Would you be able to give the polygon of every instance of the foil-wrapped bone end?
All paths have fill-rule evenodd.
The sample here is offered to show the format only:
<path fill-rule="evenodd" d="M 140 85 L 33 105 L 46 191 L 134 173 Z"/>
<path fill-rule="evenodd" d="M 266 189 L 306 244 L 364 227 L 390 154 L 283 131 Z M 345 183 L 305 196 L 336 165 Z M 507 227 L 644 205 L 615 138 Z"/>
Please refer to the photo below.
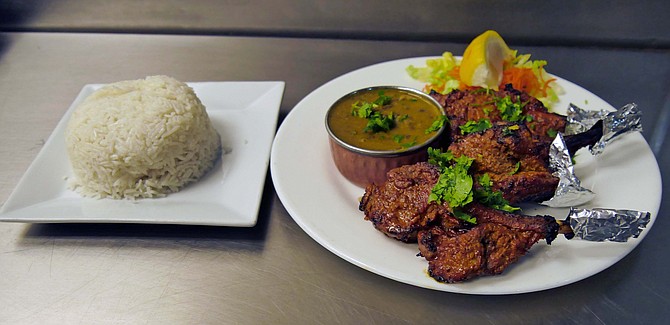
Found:
<path fill-rule="evenodd" d="M 595 125 L 598 121 L 603 119 L 610 112 L 605 110 L 593 111 L 589 111 L 582 109 L 574 104 L 570 103 L 567 109 L 567 117 L 566 115 L 567 123 L 565 129 L 565 135 L 572 135 L 581 133 L 585 132 Z"/>
<path fill-rule="evenodd" d="M 568 108 L 567 113 L 567 117 L 566 134 L 575 134 L 585 132 L 601 119 L 603 122 L 603 137 L 590 148 L 590 152 L 594 155 L 601 154 L 606 146 L 620 136 L 624 134 L 636 131 L 642 131 L 642 126 L 641 121 L 642 113 L 634 102 L 625 105 L 616 111 L 611 112 L 606 110 L 594 111 L 586 111 L 571 103 Z"/>
<path fill-rule="evenodd" d="M 590 151 L 594 156 L 602 153 L 606 146 L 620 136 L 635 131 L 642 131 L 641 119 L 642 113 L 633 102 L 613 112 L 604 110 L 596 111 L 586 111 L 571 103 L 567 111 L 567 124 L 565 130 L 565 135 L 573 135 L 586 132 L 596 125 L 599 121 L 603 120 L 602 137 L 590 147 Z M 553 197 L 549 200 L 540 203 L 552 207 L 569 207 L 583 204 L 593 199 L 595 195 L 592 191 L 582 187 L 579 180 L 575 174 L 571 156 L 562 134 L 559 133 L 552 143 L 550 149 L 550 158 L 549 165 L 554 175 L 559 178 L 559 183 Z"/>
<path fill-rule="evenodd" d="M 572 158 L 569 152 L 562 134 L 559 133 L 550 146 L 549 159 L 549 165 L 552 171 L 553 175 L 559 178 L 559 182 L 555 191 L 554 196 L 550 199 L 540 203 L 550 207 L 568 207 L 583 204 L 593 199 L 596 195 L 592 191 L 581 186 L 581 183 L 574 171 L 574 167 L 572 163 Z"/>
<path fill-rule="evenodd" d="M 648 212 L 629 210 L 604 209 L 600 208 L 588 209 L 581 209 L 571 208 L 567 219 L 576 237 L 591 241 L 603 241 L 626 242 L 630 237 L 637 238 L 650 221 L 651 214 Z"/>

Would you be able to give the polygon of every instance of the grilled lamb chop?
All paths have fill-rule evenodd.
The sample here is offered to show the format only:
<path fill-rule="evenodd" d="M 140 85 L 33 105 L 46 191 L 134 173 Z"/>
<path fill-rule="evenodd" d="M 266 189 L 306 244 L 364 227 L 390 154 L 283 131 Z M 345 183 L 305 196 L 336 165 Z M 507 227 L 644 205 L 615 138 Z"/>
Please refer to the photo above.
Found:
<path fill-rule="evenodd" d="M 539 240 L 544 239 L 550 244 L 562 230 L 555 218 L 548 216 L 527 216 L 499 211 L 475 202 L 468 204 L 461 211 L 477 218 L 477 225 L 473 225 L 455 217 L 451 208 L 445 203 L 427 202 L 432 188 L 439 178 L 439 168 L 425 162 L 399 167 L 389 172 L 387 181 L 381 185 L 369 184 L 358 208 L 365 212 L 365 219 L 371 221 L 376 228 L 388 236 L 404 242 L 414 242 L 418 239 L 420 254 L 429 260 L 429 273 L 439 281 L 454 282 L 466 280 L 476 276 L 498 274 L 522 256 Z"/>
<path fill-rule="evenodd" d="M 431 190 L 438 180 L 440 172 L 439 168 L 425 162 L 421 162 L 416 164 L 403 166 L 394 169 L 389 172 L 387 181 L 380 185 L 374 184 L 368 185 L 359 205 L 359 209 L 364 212 L 366 220 L 372 221 L 374 227 L 388 236 L 404 242 L 416 242 L 418 232 L 438 223 L 443 229 L 456 232 L 466 228 L 468 224 L 455 217 L 451 208 L 445 203 L 427 202 Z M 485 222 L 502 224 L 512 228 L 537 231 L 541 230 L 552 231 L 543 228 L 545 224 L 537 219 L 512 218 L 505 214 L 499 214 L 496 210 L 485 207 L 479 204 L 471 204 L 465 207 L 464 212 L 482 219 Z M 544 237 L 550 242 L 556 237 L 548 235 Z M 532 224 L 529 220 L 534 220 Z"/>
<path fill-rule="evenodd" d="M 556 132 L 563 132 L 566 124 L 566 117 L 549 112 L 540 101 L 522 91 L 517 90 L 508 85 L 496 92 L 482 89 L 456 90 L 446 95 L 430 93 L 444 108 L 449 119 L 451 144 L 448 149 L 456 156 L 465 155 L 475 160 L 471 171 L 476 177 L 488 173 L 493 182 L 493 189 L 501 191 L 504 197 L 513 204 L 530 201 L 539 202 L 552 198 L 559 181 L 549 169 L 549 149 Z M 581 134 L 564 137 L 569 151 L 573 155 L 579 148 L 596 143 L 602 135 L 602 124 L 598 124 L 590 130 Z M 489 120 L 493 128 L 473 133 L 465 133 L 460 129 L 470 121 L 478 121 L 483 119 Z M 514 105 L 522 110 L 515 115 L 510 113 Z"/>
<path fill-rule="evenodd" d="M 555 238 L 559 231 L 559 225 L 552 216 L 527 216 L 508 213 L 493 209 L 474 203 L 466 208 L 466 212 L 477 217 L 477 225 L 466 231 L 458 232 L 438 225 L 419 232 L 418 239 L 420 254 L 429 261 L 428 271 L 431 276 L 439 281 L 450 283 L 464 281 L 482 275 L 494 275 L 502 273 L 508 266 L 517 261 L 528 252 L 531 247 L 541 239 L 545 239 L 548 244 Z"/>
<path fill-rule="evenodd" d="M 418 231 L 427 227 L 441 216 L 447 216 L 451 214 L 451 209 L 445 204 L 427 203 L 432 188 L 439 179 L 440 170 L 436 167 L 425 162 L 421 162 L 416 164 L 399 167 L 388 172 L 388 180 L 382 184 L 371 184 L 367 186 L 358 208 L 365 213 L 365 219 L 371 221 L 376 228 L 388 236 L 404 242 L 416 242 Z M 445 220 L 452 220 L 458 224 L 457 218 L 452 217 Z"/>
<path fill-rule="evenodd" d="M 525 254 L 534 244 L 543 239 L 549 244 L 562 232 L 570 239 L 573 235 L 568 225 L 549 216 L 527 216 L 499 211 L 474 201 L 459 210 L 476 218 L 478 223 L 474 225 L 455 217 L 453 209 L 446 203 L 428 202 L 431 191 L 440 178 L 440 168 L 425 162 L 404 166 L 389 171 L 387 182 L 368 185 L 358 207 L 376 228 L 388 236 L 404 242 L 419 242 L 420 255 L 429 260 L 429 274 L 441 282 L 456 282 L 482 275 L 499 274 Z M 481 90 L 457 91 L 445 96 L 433 94 L 445 107 L 450 121 L 452 143 L 448 149 L 456 157 L 464 155 L 474 159 L 469 171 L 475 177 L 488 174 L 494 191 L 500 191 L 510 203 L 546 200 L 552 196 L 558 183 L 548 167 L 550 143 L 554 140 L 549 131 L 564 131 L 565 117 L 551 113 L 537 100 L 508 86 L 501 91 L 490 93 Z M 581 147 L 594 144 L 602 135 L 602 124 L 598 124 L 583 134 L 564 137 L 569 150 L 572 154 Z M 532 117 L 509 122 L 497 108 L 497 99 L 507 97 L 523 104 L 523 115 Z M 486 130 L 462 135 L 460 127 L 470 121 L 488 118 L 493 126 Z M 477 181 L 474 186 L 481 186 Z"/>
<path fill-rule="evenodd" d="M 538 138 L 523 124 L 513 124 L 501 122 L 484 131 L 469 134 L 452 143 L 448 149 L 456 156 L 464 155 L 474 160 L 470 170 L 473 175 L 480 176 L 487 173 L 493 182 L 493 189 L 502 192 L 504 198 L 513 204 L 524 202 L 542 202 L 552 197 L 560 180 L 553 174 L 549 167 L 549 151 L 551 140 Z M 573 153 L 583 146 L 592 145 L 599 140 L 602 135 L 602 122 L 598 122 L 593 128 L 583 133 L 564 137 L 569 151 Z"/>
<path fill-rule="evenodd" d="M 482 275 L 494 275 L 502 273 L 508 266 L 515 262 L 529 250 L 535 243 L 541 239 L 541 235 L 530 231 L 516 231 L 497 224 L 486 223 L 477 226 L 465 233 L 455 236 L 448 236 L 439 228 L 435 227 L 419 233 L 419 246 L 421 253 L 428 261 L 428 273 L 438 281 L 450 283 L 464 281 Z"/>
<path fill-rule="evenodd" d="M 477 121 L 483 119 L 488 119 L 494 124 L 505 121 L 510 122 L 520 122 L 526 125 L 534 136 L 551 141 L 555 132 L 563 132 L 566 124 L 565 116 L 549 112 L 542 102 L 524 92 L 514 89 L 510 83 L 498 91 L 493 91 L 482 89 L 455 90 L 445 95 L 434 92 L 429 94 L 434 98 L 444 107 L 450 123 L 450 137 L 453 142 L 463 137 L 459 127 L 464 125 L 469 121 Z M 521 103 L 523 115 L 529 117 L 511 121 L 505 118 L 499 109 L 503 109 L 504 98 L 510 100 L 506 102 Z"/>
<path fill-rule="evenodd" d="M 499 124 L 482 132 L 468 134 L 449 146 L 449 150 L 456 156 L 464 155 L 474 160 L 469 172 L 476 176 L 480 176 L 487 173 L 493 182 L 493 189 L 502 192 L 504 198 L 513 204 L 529 201 L 543 201 L 552 197 L 559 182 L 549 169 L 549 142 L 536 139 L 524 124 Z"/>
<path fill-rule="evenodd" d="M 571 238 L 572 234 L 564 228 L 561 228 L 561 224 L 552 216 L 544 215 L 529 216 L 525 215 L 507 212 L 495 209 L 476 202 L 473 202 L 463 208 L 463 212 L 476 217 L 478 224 L 490 223 L 502 225 L 510 229 L 522 231 L 528 231 L 542 235 L 540 239 L 544 239 L 549 245 L 556 237 L 560 232 Z"/>

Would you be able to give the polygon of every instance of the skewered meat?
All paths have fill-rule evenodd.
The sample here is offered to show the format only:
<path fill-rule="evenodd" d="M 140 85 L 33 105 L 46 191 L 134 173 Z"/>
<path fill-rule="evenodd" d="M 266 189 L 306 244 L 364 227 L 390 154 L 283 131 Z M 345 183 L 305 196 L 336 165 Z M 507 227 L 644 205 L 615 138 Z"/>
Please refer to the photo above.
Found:
<path fill-rule="evenodd" d="M 387 181 L 379 186 L 373 183 L 368 186 L 359 206 L 365 213 L 365 218 L 371 221 L 376 228 L 390 237 L 406 242 L 413 242 L 418 240 L 420 253 L 429 261 L 429 274 L 440 281 L 449 282 L 463 281 L 476 276 L 498 274 L 525 254 L 532 245 L 544 238 L 548 244 L 559 234 L 559 224 L 551 216 L 526 216 L 499 211 L 476 203 L 472 203 L 463 208 L 464 212 L 477 218 L 477 225 L 473 226 L 456 218 L 446 203 L 427 202 L 431 189 L 439 177 L 439 168 L 424 162 L 412 165 L 402 166 L 391 171 Z"/>
<path fill-rule="evenodd" d="M 470 170 L 473 175 L 480 176 L 487 173 L 493 182 L 493 189 L 502 192 L 504 198 L 513 204 L 524 202 L 540 202 L 552 198 L 559 180 L 552 172 L 549 167 L 549 150 L 551 142 L 537 137 L 523 124 L 500 123 L 484 131 L 469 134 L 452 143 L 448 149 L 456 156 L 464 155 L 474 160 Z M 589 130 L 583 133 L 564 137 L 569 152 L 573 153 L 583 146 L 592 145 L 602 137 L 602 122 L 599 122 Z"/>
<path fill-rule="evenodd" d="M 455 141 L 464 136 L 459 128 L 469 121 L 478 121 L 482 119 L 487 119 L 493 124 L 504 121 L 513 122 L 523 122 L 534 136 L 551 141 L 555 132 L 563 132 L 566 124 L 565 117 L 548 111 L 546 107 L 540 101 L 524 92 L 514 89 L 510 83 L 498 91 L 493 91 L 482 89 L 455 90 L 445 95 L 434 92 L 429 94 L 434 98 L 444 107 L 449 120 L 451 141 Z M 527 117 L 526 119 L 516 115 L 515 120 L 511 120 L 500 111 L 504 109 L 503 105 L 511 103 L 520 103 L 523 116 Z"/>
<path fill-rule="evenodd" d="M 549 216 L 527 216 L 509 213 L 489 208 L 477 203 L 473 203 L 466 207 L 467 213 L 477 217 L 478 224 L 465 232 L 459 232 L 437 225 L 419 232 L 418 239 L 420 254 L 429 261 L 428 271 L 431 276 L 439 281 L 451 283 L 463 281 L 482 275 L 494 275 L 502 273 L 507 267 L 518 260 L 527 253 L 530 248 L 541 239 L 545 239 L 548 244 L 557 236 L 560 227 L 554 218 Z"/>
<path fill-rule="evenodd" d="M 368 184 L 359 205 L 359 209 L 365 213 L 365 219 L 371 221 L 376 228 L 388 236 L 404 242 L 415 242 L 419 230 L 425 228 L 441 216 L 445 216 L 445 220 L 458 224 L 458 219 L 449 216 L 452 210 L 445 204 L 427 203 L 432 188 L 438 180 L 440 173 L 438 168 L 425 162 L 421 162 L 416 164 L 399 167 L 388 172 L 388 180 L 382 184 Z"/>
<path fill-rule="evenodd" d="M 509 84 L 498 91 L 489 91 L 482 89 L 458 90 L 445 95 L 434 93 L 430 94 L 444 107 L 449 120 L 451 144 L 448 149 L 456 156 L 465 155 L 475 160 L 471 171 L 473 175 L 478 176 L 488 173 L 493 182 L 493 189 L 503 193 L 503 197 L 513 204 L 530 201 L 535 202 L 545 201 L 553 196 L 559 181 L 549 169 L 549 149 L 555 133 L 565 131 L 566 117 L 548 111 L 540 101 L 525 93 L 515 89 Z M 602 124 L 598 124 L 590 130 L 582 134 L 564 137 L 571 155 L 583 146 L 592 145 L 602 136 Z M 469 122 L 477 121 L 485 119 L 491 123 L 491 128 L 473 133 L 465 133 L 460 129 Z"/>
<path fill-rule="evenodd" d="M 543 201 L 552 197 L 559 182 L 559 178 L 555 177 L 549 169 L 549 142 L 537 140 L 526 126 L 522 124 L 499 124 L 482 132 L 468 134 L 449 146 L 449 150 L 456 156 L 464 155 L 474 160 L 470 170 L 474 176 L 480 176 L 487 173 L 492 181 L 494 190 L 502 192 L 504 198 L 513 204 L 528 201 Z"/>
<path fill-rule="evenodd" d="M 500 211 L 474 201 L 455 211 L 445 202 L 429 201 L 431 191 L 440 178 L 441 169 L 426 162 L 403 166 L 389 171 L 387 180 L 381 184 L 368 184 L 358 208 L 365 213 L 365 219 L 371 221 L 374 227 L 388 236 L 404 242 L 418 242 L 420 254 L 429 261 L 429 275 L 442 282 L 458 282 L 478 276 L 499 274 L 524 255 L 535 244 L 543 238 L 549 245 L 559 233 L 564 233 L 568 239 L 574 236 L 569 226 L 549 216 L 528 216 Z M 566 122 L 564 117 L 551 113 L 537 100 L 508 86 L 501 91 L 490 93 L 481 90 L 457 91 L 445 96 L 433 94 L 445 107 L 449 118 L 451 143 L 448 149 L 455 157 L 464 155 L 474 160 L 469 171 L 475 178 L 487 174 L 492 182 L 491 190 L 502 192 L 503 197 L 511 203 L 546 200 L 553 195 L 559 180 L 549 169 L 549 148 L 553 138 L 550 131 L 563 131 Z M 564 137 L 569 150 L 572 154 L 581 147 L 595 143 L 602 135 L 602 125 L 598 124 L 583 134 Z M 522 117 L 514 121 L 503 117 L 503 111 L 497 109 L 497 98 L 509 97 L 523 105 Z M 487 130 L 464 134 L 459 127 L 471 121 L 485 118 L 492 123 Z M 476 226 L 456 217 L 454 212 L 465 213 L 477 219 Z M 481 188 L 482 184 L 474 181 L 474 186 Z"/>
<path fill-rule="evenodd" d="M 419 246 L 421 253 L 428 261 L 428 273 L 436 280 L 449 283 L 467 280 L 480 275 L 494 275 L 502 273 L 508 266 L 515 262 L 529 250 L 535 243 L 541 239 L 541 235 L 530 231 L 517 231 L 498 224 L 486 223 L 477 226 L 462 234 L 455 236 L 446 236 L 442 229 L 434 227 L 419 234 Z"/>
<path fill-rule="evenodd" d="M 456 232 L 467 228 L 467 224 L 455 217 L 447 203 L 428 202 L 429 197 L 432 187 L 436 184 L 440 173 L 439 168 L 425 162 L 421 162 L 416 164 L 403 166 L 394 169 L 389 172 L 387 181 L 382 184 L 369 184 L 359 204 L 359 209 L 364 212 L 366 220 L 372 221 L 374 227 L 388 236 L 404 242 L 415 242 L 419 231 L 425 229 L 434 224 L 439 224 L 444 230 Z M 531 219 L 521 218 L 516 215 L 500 213 L 496 210 L 474 203 L 465 207 L 463 211 L 478 218 L 478 222 L 497 223 L 516 229 L 538 231 L 542 230 L 548 232 L 545 237 L 549 243 L 555 238 L 555 229 L 546 229 L 546 222 L 535 218 Z"/>
<path fill-rule="evenodd" d="M 559 233 L 564 233 L 565 229 L 561 229 L 561 227 L 554 217 L 545 215 L 530 216 L 502 211 L 491 208 L 476 202 L 474 202 L 463 208 L 464 212 L 477 218 L 477 224 L 491 223 L 501 225 L 510 229 L 533 232 L 541 235 L 540 239 L 545 239 L 548 245 L 556 238 Z M 571 236 L 568 232 L 566 236 Z"/>

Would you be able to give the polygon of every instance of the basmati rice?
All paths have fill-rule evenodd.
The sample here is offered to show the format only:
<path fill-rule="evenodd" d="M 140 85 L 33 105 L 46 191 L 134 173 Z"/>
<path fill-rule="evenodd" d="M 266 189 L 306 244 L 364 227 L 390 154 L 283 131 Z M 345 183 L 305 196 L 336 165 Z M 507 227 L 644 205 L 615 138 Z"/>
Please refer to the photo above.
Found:
<path fill-rule="evenodd" d="M 75 177 L 69 185 L 83 196 L 102 198 L 128 199 L 160 197 L 179 190 L 186 185 L 199 179 L 213 166 L 221 151 L 221 139 L 213 127 L 205 108 L 192 89 L 184 83 L 167 76 L 151 76 L 144 79 L 123 81 L 104 86 L 93 93 L 75 108 L 66 129 L 66 146 Z"/>

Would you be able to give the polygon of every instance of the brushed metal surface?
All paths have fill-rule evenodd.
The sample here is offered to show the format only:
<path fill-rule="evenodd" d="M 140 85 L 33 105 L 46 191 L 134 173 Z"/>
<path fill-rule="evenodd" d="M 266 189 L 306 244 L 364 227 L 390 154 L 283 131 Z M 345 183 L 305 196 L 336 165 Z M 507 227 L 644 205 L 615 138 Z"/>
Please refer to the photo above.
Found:
<path fill-rule="evenodd" d="M 352 265 L 323 249 L 300 229 L 281 204 L 268 176 L 257 227 L 249 228 L 107 224 L 40 224 L 0 223 L 0 324 L 348 324 L 357 323 L 412 324 L 425 323 L 460 324 L 579 323 L 660 323 L 670 317 L 670 284 L 667 280 L 670 216 L 665 211 L 670 191 L 666 182 L 660 217 L 644 241 L 625 259 L 597 275 L 571 285 L 542 292 L 512 296 L 474 296 L 437 292 L 398 283 Z M 299 100 L 321 84 L 348 71 L 374 63 L 399 58 L 438 54 L 445 50 L 461 53 L 465 44 L 437 43 L 202 36 L 33 33 L 0 33 L 0 204 L 4 202 L 84 83 L 102 83 L 165 73 L 183 81 L 286 80 L 286 90 L 280 113 L 282 119 Z M 670 85 L 670 55 L 665 51 L 607 50 L 556 47 L 525 47 L 509 45 L 549 61 L 549 70 L 594 92 L 615 106 L 635 100 L 644 112 L 645 138 L 658 144 L 657 156 L 664 178 L 670 174 L 670 158 L 667 137 L 653 138 L 669 125 L 661 123 Z"/>
<path fill-rule="evenodd" d="M 278 36 L 355 39 L 375 39 L 444 42 L 467 42 L 486 29 L 495 29 L 511 41 L 537 45 L 554 45 L 558 43 L 566 45 L 647 48 L 670 48 L 667 14 L 670 10 L 670 2 L 663 0 L 633 1 L 567 1 L 555 0 L 543 1 L 525 0 L 510 2 L 486 0 L 360 1 L 318 0 L 306 1 L 284 0 L 198 0 L 192 1 L 170 0 L 117 0 L 113 1 L 101 0 L 26 0 L 0 2 L 0 31 L 119 32 L 129 33 L 202 34 L 249 36 Z"/>

